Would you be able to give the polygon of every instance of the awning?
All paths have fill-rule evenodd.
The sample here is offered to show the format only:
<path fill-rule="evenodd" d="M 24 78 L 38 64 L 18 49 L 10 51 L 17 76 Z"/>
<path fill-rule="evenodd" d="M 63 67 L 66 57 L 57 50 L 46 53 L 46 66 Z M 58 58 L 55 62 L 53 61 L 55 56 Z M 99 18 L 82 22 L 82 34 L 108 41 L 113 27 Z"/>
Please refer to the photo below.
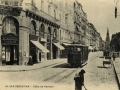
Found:
<path fill-rule="evenodd" d="M 66 46 L 70 45 L 72 45 L 68 43 L 64 43 L 62 44 Z"/>
<path fill-rule="evenodd" d="M 99 48 L 95 47 L 96 50 L 99 50 Z"/>
<path fill-rule="evenodd" d="M 62 50 L 66 49 L 58 43 L 52 43 L 61 50 Z"/>
<path fill-rule="evenodd" d="M 45 48 L 42 44 L 37 41 L 30 40 L 31 42 L 43 52 L 49 52 L 49 50 Z"/>
<path fill-rule="evenodd" d="M 94 50 L 93 49 L 90 45 L 89 48 L 90 50 Z"/>
<path fill-rule="evenodd" d="M 45 38 L 41 38 L 42 43 L 43 42 L 47 42 Z"/>

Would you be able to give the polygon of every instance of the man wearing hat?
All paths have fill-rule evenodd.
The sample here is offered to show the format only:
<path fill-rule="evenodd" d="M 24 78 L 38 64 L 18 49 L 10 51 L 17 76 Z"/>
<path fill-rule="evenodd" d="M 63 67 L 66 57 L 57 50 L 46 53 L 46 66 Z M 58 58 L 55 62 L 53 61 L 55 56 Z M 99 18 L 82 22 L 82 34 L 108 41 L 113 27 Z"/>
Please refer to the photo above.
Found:
<path fill-rule="evenodd" d="M 82 90 L 82 86 L 84 85 L 84 76 L 85 70 L 82 69 L 79 73 L 79 74 L 74 77 L 75 83 L 75 90 Z"/>

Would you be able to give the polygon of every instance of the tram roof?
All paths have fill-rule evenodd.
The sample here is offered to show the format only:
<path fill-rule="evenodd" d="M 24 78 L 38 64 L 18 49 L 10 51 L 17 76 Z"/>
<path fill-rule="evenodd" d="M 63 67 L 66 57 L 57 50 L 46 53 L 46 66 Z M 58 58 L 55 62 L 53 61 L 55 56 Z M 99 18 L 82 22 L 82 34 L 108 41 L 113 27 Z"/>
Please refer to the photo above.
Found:
<path fill-rule="evenodd" d="M 80 46 L 89 47 L 87 45 L 77 44 L 67 44 L 67 46 Z"/>

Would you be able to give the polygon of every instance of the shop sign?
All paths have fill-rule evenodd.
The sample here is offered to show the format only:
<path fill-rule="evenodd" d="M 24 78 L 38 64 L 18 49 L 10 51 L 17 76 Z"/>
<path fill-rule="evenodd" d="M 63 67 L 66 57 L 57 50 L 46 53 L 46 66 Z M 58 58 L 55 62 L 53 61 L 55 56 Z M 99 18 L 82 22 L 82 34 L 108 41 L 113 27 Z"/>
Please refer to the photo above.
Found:
<path fill-rule="evenodd" d="M 4 45 L 18 45 L 19 39 L 19 37 L 14 35 L 15 34 L 9 34 L 7 35 L 1 35 L 1 44 Z"/>
<path fill-rule="evenodd" d="M 37 41 L 38 40 L 38 36 L 34 35 L 30 35 L 29 38 L 30 40 L 34 40 Z"/>
<path fill-rule="evenodd" d="M 52 42 L 56 42 L 57 44 L 58 41 L 56 37 L 54 38 L 53 38 Z"/>

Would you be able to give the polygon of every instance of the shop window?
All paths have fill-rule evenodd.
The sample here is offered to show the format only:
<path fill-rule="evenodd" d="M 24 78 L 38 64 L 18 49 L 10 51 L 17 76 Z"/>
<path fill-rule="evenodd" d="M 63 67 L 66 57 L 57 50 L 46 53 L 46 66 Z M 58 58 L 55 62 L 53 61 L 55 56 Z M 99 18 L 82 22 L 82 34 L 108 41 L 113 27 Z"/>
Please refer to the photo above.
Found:
<path fill-rule="evenodd" d="M 3 45 L 2 50 L 2 60 L 5 60 L 5 47 Z"/>

